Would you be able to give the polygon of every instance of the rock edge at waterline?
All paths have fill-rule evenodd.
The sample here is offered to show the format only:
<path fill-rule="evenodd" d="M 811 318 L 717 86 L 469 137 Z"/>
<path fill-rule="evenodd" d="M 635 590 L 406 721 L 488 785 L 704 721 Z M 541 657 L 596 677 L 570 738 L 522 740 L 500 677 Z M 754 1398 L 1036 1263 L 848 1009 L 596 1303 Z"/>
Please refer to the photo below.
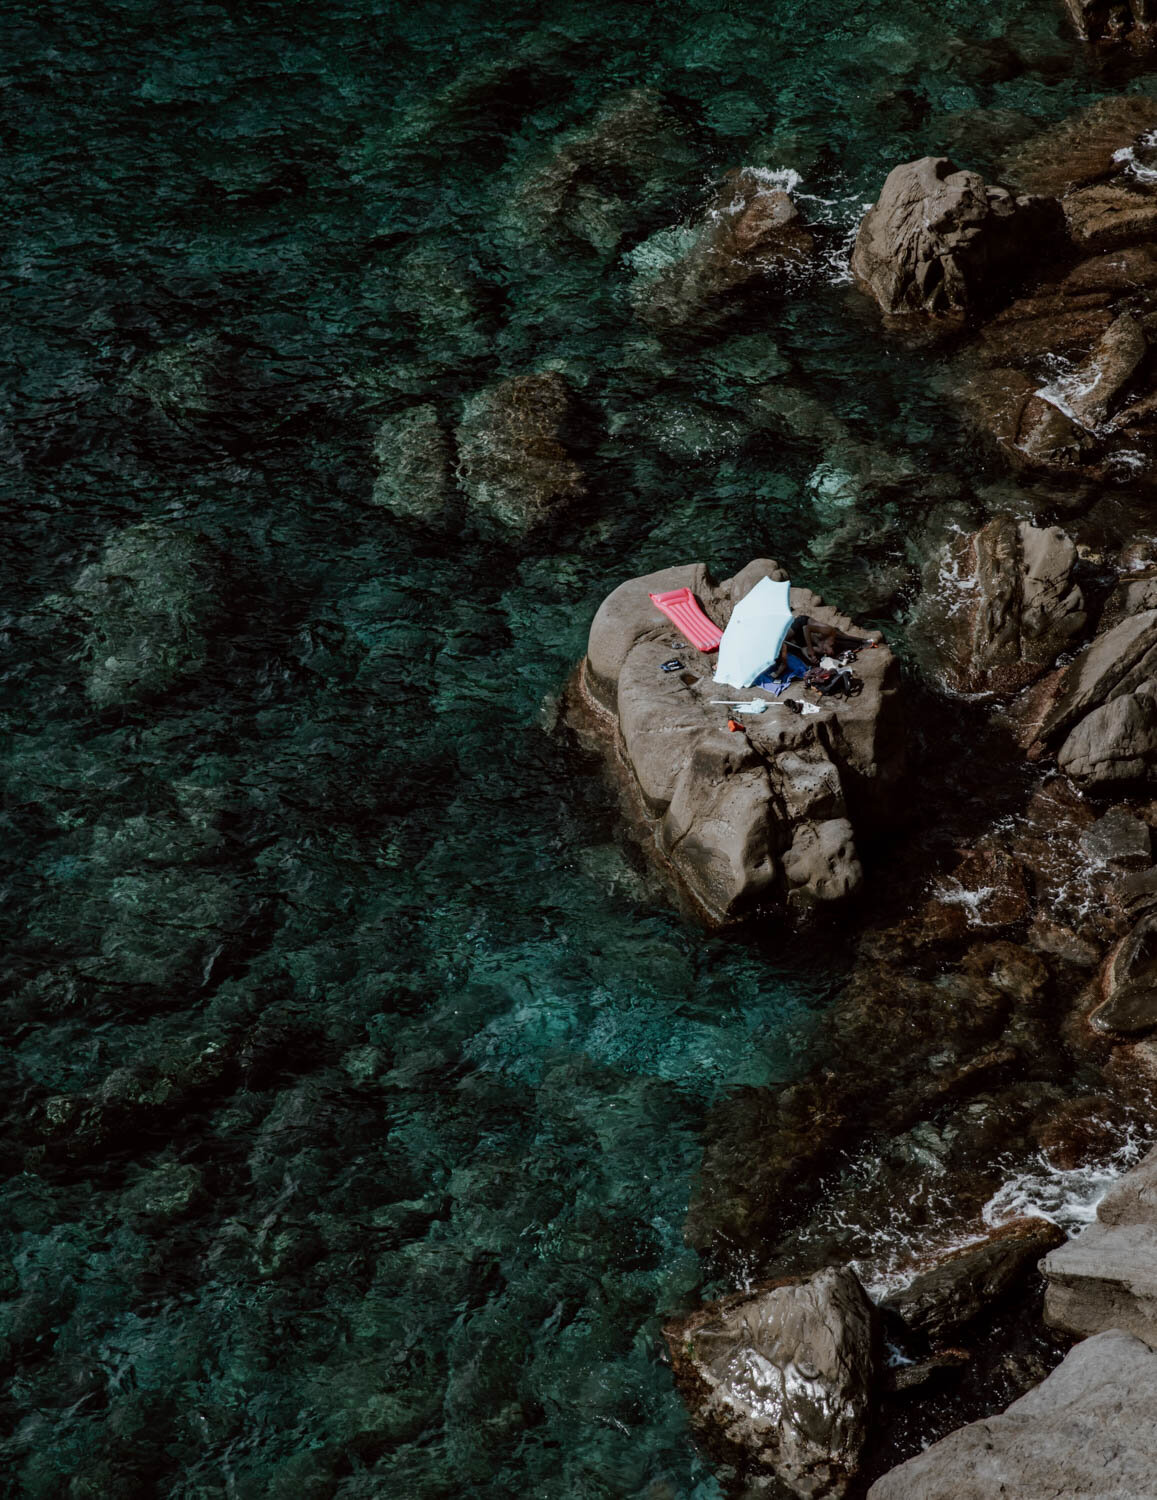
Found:
<path fill-rule="evenodd" d="M 577 677 L 578 728 L 592 728 L 622 776 L 631 815 L 671 876 L 707 920 L 718 925 L 740 919 L 762 904 L 783 901 L 796 910 L 847 897 L 859 887 L 863 875 L 855 838 L 887 818 L 889 798 L 902 773 L 904 753 L 898 665 L 886 645 L 862 651 L 854 670 L 864 685 L 857 697 L 822 702 L 821 712 L 803 717 L 787 711 L 783 699 L 804 696 L 797 683 L 778 700 L 759 689 L 734 690 L 713 683 L 714 656 L 695 651 L 656 609 L 649 594 L 688 586 L 717 625 L 725 627 L 735 606 L 762 577 L 785 578 L 776 562 L 758 558 L 731 578 L 715 584 L 701 563 L 672 567 L 622 584 L 603 602 L 592 623 L 588 651 Z M 854 625 L 805 588 L 791 589 L 792 608 L 852 634 Z M 734 733 L 727 729 L 729 709 L 710 700 L 756 697 L 775 705 Z M 661 665 L 676 657 L 683 669 L 664 673 Z"/>

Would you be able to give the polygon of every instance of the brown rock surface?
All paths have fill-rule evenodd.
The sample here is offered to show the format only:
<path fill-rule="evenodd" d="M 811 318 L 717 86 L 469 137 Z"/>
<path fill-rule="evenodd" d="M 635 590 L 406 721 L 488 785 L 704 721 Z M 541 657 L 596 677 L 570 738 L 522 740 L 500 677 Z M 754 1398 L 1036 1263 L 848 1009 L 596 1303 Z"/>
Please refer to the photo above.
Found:
<path fill-rule="evenodd" d="M 1090 1023 L 1097 1030 L 1120 1039 L 1135 1039 L 1157 1030 L 1157 914 L 1148 914 L 1142 917 L 1112 951 L 1106 960 L 1100 976 L 1100 1002 L 1090 1016 Z"/>
<path fill-rule="evenodd" d="M 677 1379 L 696 1422 L 709 1438 L 779 1479 L 791 1493 L 812 1500 L 839 1500 L 856 1472 L 868 1432 L 878 1342 L 877 1313 L 853 1272 L 847 1268 L 820 1270 L 807 1281 L 721 1300 L 664 1329 Z"/>
<path fill-rule="evenodd" d="M 999 295 L 1024 268 L 1024 257 L 1035 249 L 1034 241 L 1047 219 L 1047 210 L 1039 203 L 1017 198 L 1002 188 L 988 187 L 978 173 L 959 170 L 945 158 L 927 157 L 895 167 L 887 178 L 879 198 L 861 223 L 852 258 L 852 273 L 888 314 L 923 312 L 940 315 L 970 311 Z"/>
<path fill-rule="evenodd" d="M 784 702 L 804 696 L 796 684 L 778 700 L 756 687 L 739 691 L 713 683 L 714 659 L 688 647 L 652 603 L 649 594 L 689 586 L 717 624 L 724 626 L 734 605 L 764 576 L 783 577 L 775 562 L 759 560 L 717 586 L 699 564 L 673 568 L 622 584 L 602 603 L 593 623 L 579 686 L 605 736 L 612 737 L 639 820 L 667 868 L 711 922 L 739 918 L 765 899 L 786 897 L 794 907 L 841 898 L 856 889 L 862 876 L 852 830 L 883 818 L 903 760 L 897 665 L 886 647 L 862 651 L 855 669 L 864 689 L 852 699 L 821 700 L 821 711 L 808 717 L 789 714 Z M 771 706 L 761 717 L 749 716 L 741 733 L 727 732 L 729 709 L 710 700 L 765 699 Z M 805 589 L 792 590 L 792 607 L 851 632 L 852 624 Z M 674 656 L 684 662 L 684 671 L 664 673 L 660 667 Z"/>
<path fill-rule="evenodd" d="M 955 1333 L 1010 1290 L 1028 1266 L 1064 1240 L 1064 1233 L 1049 1221 L 1041 1218 L 1018 1218 L 986 1233 L 981 1239 L 951 1252 L 930 1267 L 918 1272 L 905 1288 L 889 1295 L 882 1305 L 900 1316 L 912 1328 L 927 1334 L 936 1343 Z"/>
<path fill-rule="evenodd" d="M 998 516 L 976 533 L 956 536 L 926 570 L 925 591 L 914 622 L 917 634 L 936 657 L 945 683 L 954 691 L 968 693 L 1014 691 L 1043 673 L 1086 623 L 1083 594 L 1072 578 L 1077 558 L 1074 544 L 1060 528 L 1040 528 Z"/>
<path fill-rule="evenodd" d="M 1000 163 L 1002 178 L 1025 193 L 1059 196 L 1071 190 L 1114 175 L 1120 169 L 1114 155 L 1157 126 L 1157 101 L 1145 95 L 1132 94 L 1109 97 L 1038 133 L 1004 155 Z"/>
<path fill-rule="evenodd" d="M 573 411 L 568 383 L 555 371 L 508 378 L 468 399 L 457 435 L 460 479 L 478 523 L 507 533 L 524 534 L 585 492 L 581 471 L 567 450 L 564 437 Z"/>
<path fill-rule="evenodd" d="M 1101 42 L 1137 41 L 1143 39 L 1157 20 L 1157 9 L 1152 0 L 1064 0 L 1065 7 L 1079 37 L 1084 41 Z"/>

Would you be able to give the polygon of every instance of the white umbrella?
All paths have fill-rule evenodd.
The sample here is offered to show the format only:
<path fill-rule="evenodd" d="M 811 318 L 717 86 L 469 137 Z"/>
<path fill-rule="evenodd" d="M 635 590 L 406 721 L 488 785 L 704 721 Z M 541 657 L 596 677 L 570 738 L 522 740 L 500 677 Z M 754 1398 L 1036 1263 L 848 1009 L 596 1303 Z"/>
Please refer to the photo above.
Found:
<path fill-rule="evenodd" d="M 788 581 L 776 582 L 764 576 L 735 607 L 720 642 L 714 682 L 740 688 L 747 688 L 776 661 L 793 617 L 789 601 L 790 585 Z"/>

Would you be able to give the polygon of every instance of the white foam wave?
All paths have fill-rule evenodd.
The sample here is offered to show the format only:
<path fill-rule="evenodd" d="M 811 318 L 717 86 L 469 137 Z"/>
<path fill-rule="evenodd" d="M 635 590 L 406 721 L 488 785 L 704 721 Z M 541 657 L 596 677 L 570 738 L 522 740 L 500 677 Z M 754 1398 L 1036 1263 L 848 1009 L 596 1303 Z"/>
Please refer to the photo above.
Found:
<path fill-rule="evenodd" d="M 1042 1153 L 1036 1165 L 1009 1178 L 985 1205 L 982 1214 L 985 1223 L 994 1228 L 1019 1217 L 1041 1217 L 1057 1225 L 1071 1236 L 1095 1220 L 1097 1206 L 1116 1181 L 1135 1164 L 1148 1146 L 1148 1142 L 1139 1130 L 1128 1129 L 1120 1147 L 1105 1160 L 1073 1169 L 1057 1168 Z"/>
<path fill-rule="evenodd" d="M 1137 146 L 1150 149 L 1157 147 L 1157 131 L 1151 131 L 1140 138 L 1137 144 L 1124 147 L 1114 152 L 1112 159 L 1114 163 L 1121 166 L 1137 181 L 1143 184 L 1157 183 L 1157 167 L 1137 159 Z"/>

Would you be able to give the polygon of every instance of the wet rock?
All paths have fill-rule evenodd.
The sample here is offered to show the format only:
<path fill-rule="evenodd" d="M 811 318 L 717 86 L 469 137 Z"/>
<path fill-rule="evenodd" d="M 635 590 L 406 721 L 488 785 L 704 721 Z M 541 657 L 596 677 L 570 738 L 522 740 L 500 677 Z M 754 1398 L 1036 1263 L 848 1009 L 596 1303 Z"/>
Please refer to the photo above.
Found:
<path fill-rule="evenodd" d="M 1034 241 L 1046 222 L 1046 212 L 1038 203 L 1016 198 L 1005 189 L 987 186 L 977 172 L 959 170 L 945 158 L 928 157 L 893 168 L 878 200 L 860 225 L 851 262 L 854 275 L 887 314 L 922 312 L 939 315 L 968 312 L 999 294 L 1024 267 L 1024 257 L 1035 249 Z"/>
<path fill-rule="evenodd" d="M 1071 190 L 1117 174 L 1121 170 L 1117 154 L 1133 145 L 1140 137 L 1157 126 L 1157 101 L 1145 95 L 1133 94 L 1105 98 L 1038 133 L 1005 154 L 1000 163 L 1002 178 L 1024 192 L 1058 197 Z"/>
<path fill-rule="evenodd" d="M 1157 11 L 1152 0 L 1064 0 L 1065 8 L 1080 39 L 1093 42 L 1118 42 L 1125 39 L 1138 40 L 1157 22 Z"/>
<path fill-rule="evenodd" d="M 1096 1030 L 1121 1038 L 1137 1038 L 1157 1029 L 1157 914 L 1146 914 L 1108 955 L 1100 977 L 1101 1001 L 1090 1016 L 1090 1022 Z"/>
<path fill-rule="evenodd" d="M 1064 1240 L 1064 1234 L 1054 1224 L 1041 1218 L 1022 1218 L 1009 1222 L 988 1233 L 982 1240 L 951 1252 L 927 1270 L 920 1271 L 905 1288 L 888 1296 L 882 1306 L 900 1316 L 913 1329 L 925 1333 L 934 1343 L 945 1340 L 1009 1292 L 1032 1263 Z"/>
<path fill-rule="evenodd" d="M 1086 429 L 1094 430 L 1102 425 L 1117 408 L 1122 394 L 1149 352 L 1145 331 L 1134 317 L 1126 311 L 1115 319 L 1090 355 L 1058 386 L 1058 396 L 1071 416 Z"/>
<path fill-rule="evenodd" d="M 1048 1325 L 1083 1338 L 1110 1329 L 1122 1329 L 1157 1346 L 1157 1151 L 1153 1151 L 1114 1185 L 1098 1205 L 1096 1221 L 1044 1259 L 1041 1268 L 1047 1282 L 1044 1315 Z"/>
<path fill-rule="evenodd" d="M 1061 743 L 1090 713 L 1115 700 L 1126 698 L 1157 679 L 1157 609 L 1127 618 L 1098 636 L 1068 666 L 1043 682 L 1040 696 L 1030 707 L 1026 702 L 1021 731 L 1022 740 L 1032 751 L 1033 743 L 1043 748 Z M 1087 733 L 1082 739 L 1085 757 L 1096 756 L 1095 736 Z M 1128 723 L 1105 724 L 1105 729 L 1127 730 Z"/>
<path fill-rule="evenodd" d="M 1090 185 L 1067 195 L 1062 202 L 1068 233 L 1075 244 L 1081 249 L 1103 251 L 1151 238 L 1157 230 L 1157 200 L 1120 182 Z"/>
<path fill-rule="evenodd" d="M 1033 1124 L 1032 1138 L 1052 1165 L 1063 1172 L 1109 1160 L 1118 1149 L 1127 1132 L 1129 1121 L 1127 1112 L 1119 1099 L 1107 1094 L 1082 1096 L 1062 1102 Z"/>
<path fill-rule="evenodd" d="M 1152 834 L 1149 825 L 1125 808 L 1117 807 L 1110 809 L 1081 835 L 1081 846 L 1087 857 L 1099 863 L 1121 869 L 1145 869 L 1152 863 Z"/>
<path fill-rule="evenodd" d="M 1110 1500 L 1150 1494 L 1157 1488 L 1157 1356 L 1144 1342 L 1115 1330 L 1079 1344 L 1041 1384 L 999 1414 L 961 1428 L 876 1481 L 868 1492 L 868 1500 L 993 1500 L 1001 1494 L 1024 1500 Z"/>
<path fill-rule="evenodd" d="M 433 522 L 443 519 L 454 492 L 452 446 L 433 405 L 422 405 L 383 419 L 374 438 L 373 451 L 380 468 L 372 493 L 373 503 L 384 507 L 397 515 Z"/>
<path fill-rule="evenodd" d="M 149 697 L 202 668 L 208 656 L 210 628 L 219 611 L 215 561 L 208 543 L 194 533 L 147 521 L 117 533 L 107 543 L 99 561 L 82 570 L 73 588 L 74 598 L 87 625 L 88 695 L 99 708 Z"/>
<path fill-rule="evenodd" d="M 1009 368 L 999 368 L 971 376 L 961 387 L 962 402 L 974 422 L 994 442 L 1014 468 L 1039 470 L 1069 476 L 1094 454 L 1095 440 L 1055 404 L 1042 396 L 1040 382 L 1022 371 Z"/>
<path fill-rule="evenodd" d="M 878 1340 L 876 1312 L 852 1270 L 831 1268 L 819 1272 L 807 1281 L 721 1301 L 665 1328 L 676 1377 L 696 1421 L 713 1440 L 741 1453 L 748 1463 L 773 1474 L 794 1494 L 812 1500 L 839 1500 L 856 1473 L 868 1432 Z"/>
<path fill-rule="evenodd" d="M 751 282 L 779 282 L 806 267 L 815 244 L 788 192 L 778 185 L 776 175 L 753 167 L 730 172 L 683 254 L 650 279 L 642 278 L 633 293 L 637 314 L 644 321 L 658 328 L 681 327 L 700 318 L 708 308 Z"/>
<path fill-rule="evenodd" d="M 567 429 L 573 415 L 569 386 L 556 371 L 510 378 L 468 399 L 458 431 L 459 475 L 477 523 L 507 534 L 524 535 L 584 493 L 581 470 L 566 448 Z"/>
<path fill-rule="evenodd" d="M 687 586 L 722 627 L 734 606 L 762 577 L 783 577 L 776 563 L 758 559 L 730 580 L 715 584 L 700 564 L 675 568 L 621 585 L 602 605 L 593 623 L 579 687 L 592 729 L 614 744 L 631 814 L 652 841 L 664 867 L 711 922 L 739 918 L 764 900 L 787 899 L 798 908 L 850 895 L 862 878 L 852 830 L 879 822 L 900 771 L 904 751 L 896 666 L 886 646 L 862 651 L 855 668 L 864 690 L 809 716 L 790 715 L 783 703 L 802 696 L 796 685 L 780 701 L 753 687 L 738 696 L 764 698 L 772 705 L 761 717 L 749 716 L 743 733 L 727 732 L 728 710 L 711 702 L 738 695 L 713 683 L 714 659 L 689 648 L 652 604 L 648 594 Z M 853 624 L 806 590 L 792 590 L 792 607 L 851 634 Z M 675 655 L 686 665 L 683 672 L 664 672 L 661 665 Z"/>
<path fill-rule="evenodd" d="M 962 852 L 954 868 L 935 885 L 930 900 L 905 925 L 920 943 L 954 941 L 969 935 L 981 936 L 1021 922 L 1029 915 L 1031 905 L 1023 864 L 1006 851 L 994 846 L 980 846 Z"/>
<path fill-rule="evenodd" d="M 917 612 L 916 629 L 936 644 L 947 685 L 957 692 L 1006 692 L 1022 687 L 1046 670 L 1086 622 L 1083 595 L 1073 576 L 1077 559 L 1075 545 L 1060 528 L 1040 528 L 999 516 L 973 535 L 955 537 L 927 570 L 925 599 Z"/>
<path fill-rule="evenodd" d="M 540 236 L 566 236 L 604 252 L 612 251 L 631 225 L 668 190 L 673 180 L 687 169 L 691 159 L 678 123 L 655 90 L 636 89 L 605 102 L 591 121 L 560 144 L 549 158 L 523 181 L 512 204 L 518 221 Z"/>

